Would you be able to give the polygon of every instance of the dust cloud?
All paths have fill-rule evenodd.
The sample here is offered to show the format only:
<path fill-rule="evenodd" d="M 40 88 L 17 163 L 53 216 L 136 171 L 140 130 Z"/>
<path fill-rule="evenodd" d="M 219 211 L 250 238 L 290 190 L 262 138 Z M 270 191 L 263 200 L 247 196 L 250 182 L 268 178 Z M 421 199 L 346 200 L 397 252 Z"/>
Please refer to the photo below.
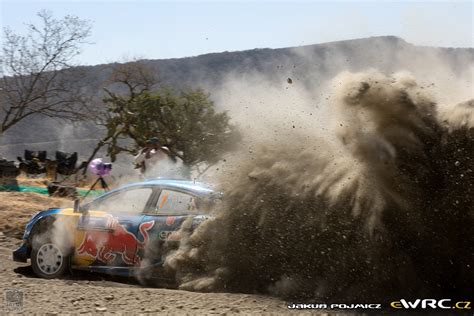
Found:
<path fill-rule="evenodd" d="M 205 221 L 193 232 L 183 228 L 180 248 L 166 257 L 165 267 L 176 274 L 181 289 L 204 291 L 262 292 L 289 298 L 304 298 L 362 302 L 404 297 L 461 297 L 470 291 L 474 282 L 474 200 L 474 137 L 474 101 L 437 105 L 428 88 L 406 72 L 384 74 L 374 69 L 358 73 L 342 72 L 325 85 L 313 92 L 285 82 L 281 87 L 266 86 L 255 77 L 240 78 L 219 96 L 229 102 L 239 102 L 244 113 L 230 113 L 239 124 L 244 134 L 241 150 L 233 155 L 209 177 L 225 193 L 223 201 L 215 208 L 213 219 Z"/>

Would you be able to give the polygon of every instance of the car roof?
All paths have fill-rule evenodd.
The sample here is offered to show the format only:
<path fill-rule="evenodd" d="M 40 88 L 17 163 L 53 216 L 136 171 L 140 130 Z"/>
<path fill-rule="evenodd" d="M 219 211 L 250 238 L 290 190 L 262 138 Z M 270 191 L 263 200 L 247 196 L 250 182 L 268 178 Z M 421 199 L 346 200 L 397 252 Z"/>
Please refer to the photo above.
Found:
<path fill-rule="evenodd" d="M 181 179 L 165 178 L 152 178 L 139 182 L 135 182 L 124 185 L 117 189 L 118 190 L 126 189 L 126 188 L 138 186 L 148 186 L 150 185 L 155 186 L 159 186 L 165 188 L 183 190 L 201 197 L 211 196 L 215 192 L 210 185 L 203 183 L 190 180 Z"/>

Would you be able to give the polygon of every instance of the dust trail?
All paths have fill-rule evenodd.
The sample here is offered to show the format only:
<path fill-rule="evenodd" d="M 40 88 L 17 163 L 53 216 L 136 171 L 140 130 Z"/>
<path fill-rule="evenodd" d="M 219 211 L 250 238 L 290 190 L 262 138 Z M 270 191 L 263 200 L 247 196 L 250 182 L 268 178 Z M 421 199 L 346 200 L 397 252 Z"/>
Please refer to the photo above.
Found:
<path fill-rule="evenodd" d="M 176 273 L 181 288 L 200 291 L 226 291 L 265 292 L 292 298 L 315 298 L 356 302 L 404 297 L 464 296 L 474 285 L 474 237 L 471 230 L 474 223 L 474 156 L 474 109 L 472 100 L 440 111 L 434 102 L 408 73 L 398 73 L 390 77 L 373 70 L 362 73 L 342 73 L 333 79 L 329 114 L 334 126 L 327 134 L 315 128 L 302 129 L 254 141 L 251 150 L 244 146 L 232 170 L 228 170 L 220 180 L 226 198 L 216 209 L 215 219 L 204 222 L 192 234 L 188 231 L 178 250 L 167 257 L 165 266 Z"/>

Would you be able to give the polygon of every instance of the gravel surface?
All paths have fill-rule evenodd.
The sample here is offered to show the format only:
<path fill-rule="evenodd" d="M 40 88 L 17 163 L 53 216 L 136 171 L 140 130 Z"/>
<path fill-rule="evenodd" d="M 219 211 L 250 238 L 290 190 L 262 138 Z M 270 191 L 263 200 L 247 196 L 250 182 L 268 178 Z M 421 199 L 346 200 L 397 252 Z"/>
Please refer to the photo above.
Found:
<path fill-rule="evenodd" d="M 117 282 L 106 276 L 84 274 L 86 273 L 75 274 L 65 279 L 46 280 L 37 278 L 34 276 L 29 264 L 18 263 L 11 260 L 11 251 L 20 244 L 20 240 L 7 237 L 1 233 L 0 238 L 0 290 L 1 294 L 0 314 L 5 311 L 5 290 L 10 289 L 19 289 L 23 294 L 23 307 L 20 311 L 26 314 L 37 313 L 54 315 L 60 313 L 119 313 L 124 314 L 159 313 L 157 312 L 199 314 L 250 313 L 254 314 L 269 313 L 288 313 L 285 302 L 275 298 L 256 295 L 221 293 L 201 293 L 159 288 L 147 288 L 134 283 L 128 285 L 124 280 Z"/>
<path fill-rule="evenodd" d="M 64 279 L 45 280 L 35 277 L 29 263 L 20 263 L 11 261 L 12 251 L 22 243 L 18 236 L 22 235 L 24 226 L 32 214 L 53 204 L 61 204 L 59 199 L 53 199 L 33 193 L 10 193 L 0 192 L 0 316 L 7 312 L 5 298 L 6 291 L 10 289 L 18 289 L 23 295 L 23 305 L 21 310 L 14 311 L 26 314 L 46 314 L 50 315 L 63 314 L 155 314 L 159 313 L 180 314 L 278 314 L 289 313 L 286 302 L 276 298 L 258 295 L 223 293 L 201 293 L 162 288 L 143 287 L 132 280 L 126 279 L 117 280 L 108 276 L 78 272 Z"/>

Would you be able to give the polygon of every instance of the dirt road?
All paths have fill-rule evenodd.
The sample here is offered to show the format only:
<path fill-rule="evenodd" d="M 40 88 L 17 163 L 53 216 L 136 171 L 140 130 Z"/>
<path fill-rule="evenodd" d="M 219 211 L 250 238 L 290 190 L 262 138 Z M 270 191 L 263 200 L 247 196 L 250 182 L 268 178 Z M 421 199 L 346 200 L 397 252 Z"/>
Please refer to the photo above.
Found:
<path fill-rule="evenodd" d="M 135 283 L 129 284 L 122 280 L 116 281 L 106 276 L 94 275 L 79 273 L 65 279 L 47 280 L 36 278 L 28 264 L 19 263 L 11 261 L 11 252 L 22 242 L 18 238 L 27 219 L 42 207 L 47 207 L 52 202 L 62 202 L 58 200 L 52 201 L 47 197 L 32 193 L 10 193 L 0 192 L 0 231 L 0 309 L 0 314 L 6 311 L 5 293 L 11 289 L 18 289 L 23 296 L 23 303 L 21 309 L 14 311 L 26 314 L 38 313 L 43 314 L 74 313 L 112 313 L 131 314 L 151 313 L 224 314 L 246 313 L 244 314 L 288 313 L 286 302 L 276 298 L 256 295 L 221 293 L 199 293 L 160 288 L 147 288 Z"/>
<path fill-rule="evenodd" d="M 2 298 L 0 311 L 6 311 L 5 292 L 9 289 L 17 289 L 23 293 L 23 305 L 21 311 L 26 314 L 37 313 L 53 314 L 60 313 L 151 313 L 163 312 L 172 313 L 213 314 L 232 313 L 283 313 L 288 312 L 285 302 L 275 298 L 254 295 L 219 293 L 200 293 L 158 288 L 145 288 L 137 284 L 128 284 L 123 281 L 119 282 L 112 281 L 109 277 L 96 275 L 76 274 L 65 279 L 47 280 L 36 278 L 28 264 L 16 263 L 11 260 L 11 251 L 19 244 L 20 240 L 0 235 L 0 291 Z"/>

